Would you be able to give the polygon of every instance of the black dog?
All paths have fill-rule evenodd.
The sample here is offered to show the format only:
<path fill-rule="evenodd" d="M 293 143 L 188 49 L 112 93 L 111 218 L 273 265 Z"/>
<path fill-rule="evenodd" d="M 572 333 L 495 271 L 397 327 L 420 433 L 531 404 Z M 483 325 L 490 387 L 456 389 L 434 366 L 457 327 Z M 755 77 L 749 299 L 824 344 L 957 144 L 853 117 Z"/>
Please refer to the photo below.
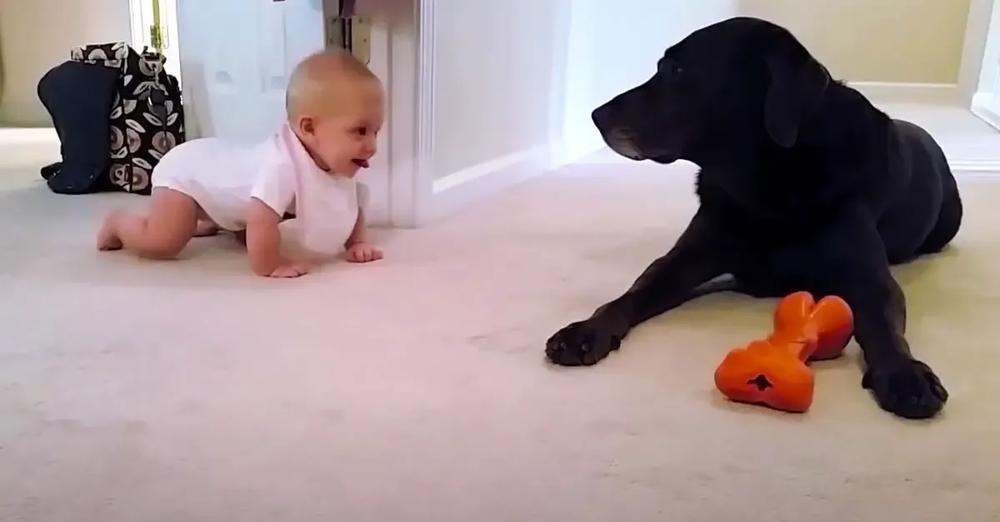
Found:
<path fill-rule="evenodd" d="M 855 311 L 855 338 L 863 350 L 866 367 L 862 385 L 872 391 L 881 407 L 909 419 L 934 416 L 949 396 L 932 370 L 912 356 L 904 335 L 906 316 L 904 296 L 888 267 L 944 248 L 959 231 L 963 205 L 943 152 L 929 134 L 914 124 L 889 118 L 856 91 L 836 81 L 787 30 L 763 20 L 735 18 L 700 29 L 666 51 L 651 79 L 594 110 L 593 119 L 610 148 L 629 159 L 669 163 L 683 158 L 700 166 L 696 190 L 701 206 L 671 251 L 651 264 L 626 293 L 597 309 L 590 318 L 569 325 L 547 340 L 547 357 L 560 365 L 591 365 L 610 354 L 634 326 L 707 292 L 726 288 L 759 297 L 779 297 L 798 290 L 843 297 Z M 717 286 L 719 276 L 731 276 L 732 287 Z"/>

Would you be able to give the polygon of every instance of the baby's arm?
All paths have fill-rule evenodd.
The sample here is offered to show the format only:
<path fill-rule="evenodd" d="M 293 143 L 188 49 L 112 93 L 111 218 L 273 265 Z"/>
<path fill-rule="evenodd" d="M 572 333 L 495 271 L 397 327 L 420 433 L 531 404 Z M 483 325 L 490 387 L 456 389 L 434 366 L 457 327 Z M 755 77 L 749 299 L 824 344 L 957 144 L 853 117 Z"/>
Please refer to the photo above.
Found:
<path fill-rule="evenodd" d="M 355 262 L 368 262 L 382 259 L 383 255 L 379 249 L 369 243 L 367 230 L 363 208 L 359 208 L 357 219 L 351 234 L 345 243 L 345 247 L 347 251 L 346 257 L 348 261 Z"/>
<path fill-rule="evenodd" d="M 252 198 L 248 209 L 247 220 L 246 242 L 252 270 L 258 275 L 268 277 L 297 277 L 308 273 L 308 264 L 300 262 L 293 262 L 281 256 L 280 251 L 281 238 L 279 228 L 281 217 L 268 206 L 256 198 Z"/>

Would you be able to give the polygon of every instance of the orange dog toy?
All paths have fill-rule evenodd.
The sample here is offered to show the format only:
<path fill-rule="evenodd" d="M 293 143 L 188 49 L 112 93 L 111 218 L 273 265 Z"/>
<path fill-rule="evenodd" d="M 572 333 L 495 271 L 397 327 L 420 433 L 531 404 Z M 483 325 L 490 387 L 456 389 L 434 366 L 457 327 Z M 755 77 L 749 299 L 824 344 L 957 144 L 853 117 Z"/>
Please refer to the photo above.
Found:
<path fill-rule="evenodd" d="M 767 339 L 754 341 L 745 347 L 732 350 L 722 362 L 715 372 L 716 387 L 729 399 L 739 402 L 764 405 L 781 410 L 798 413 L 805 412 L 811 405 L 814 388 L 814 375 L 807 363 L 812 360 L 832 359 L 839 356 L 853 335 L 853 314 L 846 301 L 832 295 L 817 302 L 809 292 L 798 292 L 787 296 L 779 303 L 774 316 L 774 330 Z"/>

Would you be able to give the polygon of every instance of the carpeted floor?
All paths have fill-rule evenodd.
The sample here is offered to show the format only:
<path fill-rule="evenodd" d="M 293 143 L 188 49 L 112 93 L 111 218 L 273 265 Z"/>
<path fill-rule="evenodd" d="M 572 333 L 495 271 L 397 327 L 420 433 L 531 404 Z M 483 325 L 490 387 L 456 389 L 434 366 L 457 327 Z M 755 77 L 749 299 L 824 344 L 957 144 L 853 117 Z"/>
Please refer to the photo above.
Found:
<path fill-rule="evenodd" d="M 811 412 L 796 416 L 725 402 L 714 390 L 711 374 L 728 349 L 765 333 L 774 303 L 730 295 L 710 296 L 635 329 L 622 350 L 592 369 L 557 369 L 544 363 L 542 347 L 550 333 L 625 289 L 650 260 L 669 248 L 695 207 L 689 174 L 637 165 L 581 165 L 532 181 L 424 230 L 378 231 L 388 257 L 370 266 L 335 264 L 299 280 L 268 281 L 251 276 L 238 246 L 226 236 L 194 241 L 179 262 L 154 263 L 93 250 L 93 232 L 101 213 L 111 205 L 143 202 L 127 195 L 57 196 L 47 191 L 32 171 L 7 169 L 0 186 L 0 521 L 40 521 L 650 521 L 991 521 L 1000 520 L 1000 380 L 997 369 L 1000 233 L 1000 183 L 963 182 L 968 215 L 965 227 L 949 252 L 897 269 L 909 300 L 909 338 L 916 354 L 935 368 L 952 395 L 943 415 L 932 421 L 904 421 L 881 411 L 861 387 L 857 345 L 839 360 L 817 364 L 817 394 Z"/>

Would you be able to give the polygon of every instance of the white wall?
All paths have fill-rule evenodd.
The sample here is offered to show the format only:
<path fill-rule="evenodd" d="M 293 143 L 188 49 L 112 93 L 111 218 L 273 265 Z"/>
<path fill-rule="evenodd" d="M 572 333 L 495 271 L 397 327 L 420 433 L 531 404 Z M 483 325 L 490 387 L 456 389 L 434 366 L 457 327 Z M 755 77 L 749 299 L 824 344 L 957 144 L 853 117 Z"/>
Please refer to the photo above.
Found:
<path fill-rule="evenodd" d="M 435 43 L 435 177 L 439 178 L 471 166 L 548 144 L 553 165 L 574 161 L 602 147 L 601 140 L 590 119 L 591 110 L 614 95 L 649 78 L 662 51 L 699 27 L 736 15 L 758 16 L 787 26 L 841 78 L 853 81 L 958 83 L 969 10 L 988 0 L 842 0 L 824 3 L 795 0 L 704 0 L 696 3 L 683 0 L 587 0 L 482 2 L 463 0 L 436 0 Z"/>
<path fill-rule="evenodd" d="M 78 45 L 116 41 L 130 41 L 130 22 L 128 0 L 0 0 L 0 114 L 0 124 L 34 126 L 51 125 L 50 118 L 39 101 L 36 92 L 38 81 L 50 68 L 68 59 L 71 48 Z"/>
<path fill-rule="evenodd" d="M 798 0 L 740 0 L 740 14 L 764 18 L 787 27 L 826 65 L 836 77 L 850 81 L 957 84 L 971 0 L 834 0 L 830 1 Z"/>
<path fill-rule="evenodd" d="M 614 3 L 603 0 L 481 2 L 464 0 L 436 0 L 434 46 L 435 88 L 433 177 L 439 179 L 468 168 L 546 148 L 556 164 L 576 159 L 601 147 L 600 137 L 589 118 L 592 109 L 615 94 L 650 77 L 663 50 L 700 26 L 732 16 L 736 11 L 736 0 L 706 0 L 696 6 L 684 0 L 620 0 Z"/>
<path fill-rule="evenodd" d="M 666 49 L 700 27 L 734 16 L 737 4 L 736 0 L 702 0 L 696 3 L 683 0 L 662 0 L 655 2 L 644 0 L 572 0 L 568 32 L 568 45 L 563 62 L 565 66 L 565 88 L 556 104 L 560 106 L 554 163 L 559 164 L 574 161 L 601 148 L 602 141 L 590 118 L 592 110 L 618 93 L 646 80 L 655 72 L 656 62 Z"/>
<path fill-rule="evenodd" d="M 546 0 L 508 0 L 501 2 L 458 0 L 424 0 L 420 5 L 433 8 L 432 34 L 424 36 L 432 40 L 433 72 L 432 149 L 424 177 L 433 185 L 428 196 L 431 215 L 457 201 L 469 201 L 463 194 L 488 193 L 500 187 L 599 150 L 603 144 L 589 116 L 594 108 L 619 92 L 647 79 L 655 70 L 656 61 L 666 48 L 701 26 L 736 15 L 736 0 L 703 0 L 696 5 L 685 0 Z"/>
<path fill-rule="evenodd" d="M 435 70 L 434 145 L 434 178 L 441 178 L 481 163 L 528 151 L 546 144 L 549 136 L 548 105 L 556 66 L 554 52 L 557 40 L 552 30 L 559 22 L 565 2 L 529 0 L 510 0 L 493 2 L 469 0 L 437 0 L 435 8 L 434 63 Z"/>

